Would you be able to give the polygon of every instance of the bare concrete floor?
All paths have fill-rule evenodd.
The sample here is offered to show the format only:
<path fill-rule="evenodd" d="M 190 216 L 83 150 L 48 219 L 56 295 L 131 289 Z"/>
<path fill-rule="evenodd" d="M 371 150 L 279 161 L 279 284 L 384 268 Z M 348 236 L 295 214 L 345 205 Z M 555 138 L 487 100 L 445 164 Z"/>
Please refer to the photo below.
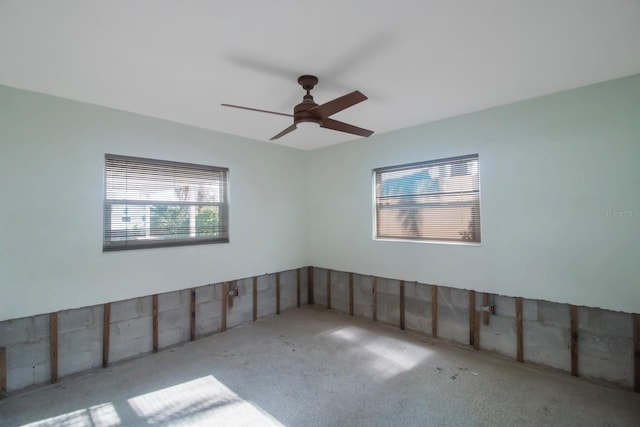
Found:
<path fill-rule="evenodd" d="M 283 425 L 294 426 L 522 426 L 636 426 L 640 425 L 640 394 L 591 383 L 559 373 L 523 365 L 486 354 L 431 341 L 365 320 L 360 320 L 314 306 L 291 310 L 227 332 L 104 369 L 62 379 L 58 384 L 12 396 L 0 402 L 0 425 L 71 426 L 203 425 L 254 426 Z"/>

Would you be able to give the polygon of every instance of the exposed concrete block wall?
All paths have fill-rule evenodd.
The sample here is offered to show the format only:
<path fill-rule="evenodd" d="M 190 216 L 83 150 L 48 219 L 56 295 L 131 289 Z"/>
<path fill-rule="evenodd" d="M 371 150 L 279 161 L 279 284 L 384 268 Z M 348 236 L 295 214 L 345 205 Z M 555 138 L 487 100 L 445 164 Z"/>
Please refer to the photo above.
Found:
<path fill-rule="evenodd" d="M 6 347 L 7 367 L 7 388 L 8 392 L 48 381 L 50 377 L 50 364 L 49 360 L 50 344 L 50 333 L 49 314 L 17 319 L 0 322 L 0 347 Z"/>
<path fill-rule="evenodd" d="M 7 392 L 13 392 L 29 386 L 50 382 L 51 377 L 51 359 L 50 314 L 0 321 L 0 347 L 6 348 L 7 362 Z M 58 312 L 58 376 L 60 377 L 102 366 L 104 305 L 99 305 Z M 153 295 L 123 301 L 111 302 L 110 307 L 109 340 L 109 364 L 153 352 Z M 191 340 L 191 288 L 158 295 L 158 345 L 160 350 Z M 194 288 L 196 301 L 195 339 L 222 331 L 223 282 Z M 228 282 L 230 291 L 238 287 L 238 297 L 228 297 L 226 325 L 227 329 L 253 320 L 253 277 Z M 276 273 L 257 277 L 257 317 L 276 314 Z M 297 307 L 298 293 L 298 270 L 280 272 L 280 311 Z M 307 268 L 300 268 L 300 304 L 306 306 L 308 299 L 308 285 Z"/>
<path fill-rule="evenodd" d="M 102 362 L 102 356 L 103 306 L 93 306 L 84 308 L 62 311 L 58 313 L 58 357 L 59 367 L 58 371 L 59 377 L 87 370 L 101 366 Z"/>
<path fill-rule="evenodd" d="M 221 331 L 222 305 L 222 285 L 217 285 L 212 284 L 195 288 L 196 298 L 196 313 L 195 330 L 196 338 L 200 338 Z"/>
<path fill-rule="evenodd" d="M 238 296 L 233 297 L 229 297 L 229 301 L 227 311 L 227 328 L 231 328 L 238 325 L 252 321 L 253 311 L 253 278 L 247 278 L 232 282 L 229 286 L 229 290 L 238 289 Z"/>
<path fill-rule="evenodd" d="M 114 362 L 138 356 L 142 354 L 149 353 L 153 350 L 152 329 L 152 296 L 144 297 L 111 303 L 110 345 L 109 350 L 109 361 Z"/>
<path fill-rule="evenodd" d="M 578 307 L 578 371 L 580 376 L 604 380 L 629 388 L 634 386 L 634 374 L 633 315 L 594 308 Z M 522 333 L 524 362 L 538 364 L 571 372 L 571 338 L 569 305 L 543 301 L 524 299 L 522 303 Z M 517 354 L 516 297 L 489 295 L 489 303 L 495 305 L 495 314 L 489 316 L 488 324 L 483 323 L 483 293 L 475 293 L 475 311 L 480 312 L 478 328 L 479 348 L 514 358 Z M 437 286 L 437 337 L 463 344 L 470 344 L 470 291 Z M 414 282 L 404 282 L 405 329 L 431 336 L 433 316 L 431 296 L 433 286 Z M 349 314 L 349 273 L 314 268 L 314 286 L 315 304 L 326 305 L 326 277 L 330 274 L 331 309 Z M 400 326 L 400 280 L 376 278 L 376 306 L 377 322 Z M 374 277 L 353 273 L 353 301 L 354 315 L 372 319 Z"/>
<path fill-rule="evenodd" d="M 172 346 L 190 340 L 190 290 L 187 289 L 158 295 L 158 344 L 159 348 Z"/>

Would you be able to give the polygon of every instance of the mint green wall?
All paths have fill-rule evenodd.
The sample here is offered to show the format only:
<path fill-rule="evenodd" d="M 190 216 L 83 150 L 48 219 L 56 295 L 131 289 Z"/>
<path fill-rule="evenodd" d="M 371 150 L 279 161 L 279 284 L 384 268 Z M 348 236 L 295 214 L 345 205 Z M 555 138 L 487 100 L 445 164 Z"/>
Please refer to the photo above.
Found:
<path fill-rule="evenodd" d="M 307 263 L 304 240 L 306 187 L 303 181 L 305 152 L 91 105 L 0 86 L 0 320 L 117 300 L 300 267 Z M 102 253 L 102 221 L 104 153 L 120 154 L 230 167 L 231 205 L 230 209 L 231 243 Z"/>
<path fill-rule="evenodd" d="M 310 153 L 309 182 L 309 256 L 313 265 L 340 270 L 490 292 L 640 313 L 640 74 L 575 90 L 568 91 L 318 150 Z M 479 153 L 481 177 L 481 212 L 482 244 L 478 246 L 425 243 L 375 241 L 372 237 L 372 168 L 468 154 Z M 614 211 L 627 211 L 628 216 L 616 217 Z"/>
<path fill-rule="evenodd" d="M 118 300 L 309 265 L 510 295 L 640 313 L 640 191 L 640 170 L 640 75 L 638 75 L 309 152 L 278 146 L 119 111 L 0 86 L 0 320 Z M 101 247 L 104 153 L 110 153 L 227 166 L 231 177 L 231 244 L 226 244 L 103 253 Z M 478 246 L 380 241 L 373 240 L 372 168 L 472 153 L 480 155 L 481 179 L 482 244 Z M 627 211 L 630 215 L 616 218 L 615 211 Z"/>

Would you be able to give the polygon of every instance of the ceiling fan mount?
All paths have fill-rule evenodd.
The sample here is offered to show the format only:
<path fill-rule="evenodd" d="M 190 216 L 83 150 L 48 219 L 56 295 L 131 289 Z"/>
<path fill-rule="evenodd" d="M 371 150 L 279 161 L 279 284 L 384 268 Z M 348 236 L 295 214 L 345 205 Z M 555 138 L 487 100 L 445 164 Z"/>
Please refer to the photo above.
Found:
<path fill-rule="evenodd" d="M 367 99 L 365 95 L 358 91 L 355 91 L 318 106 L 310 92 L 318 83 L 318 77 L 311 75 L 303 75 L 298 78 L 298 82 L 306 92 L 301 103 L 297 104 L 294 108 L 293 115 L 289 114 L 253 108 L 245 107 L 229 104 L 222 104 L 222 106 L 237 108 L 253 111 L 293 117 L 293 124 L 270 139 L 273 140 L 277 139 L 297 129 L 298 125 L 302 123 L 315 123 L 321 127 L 366 137 L 370 136 L 374 132 L 369 130 L 361 128 L 329 118 L 328 117 Z"/>

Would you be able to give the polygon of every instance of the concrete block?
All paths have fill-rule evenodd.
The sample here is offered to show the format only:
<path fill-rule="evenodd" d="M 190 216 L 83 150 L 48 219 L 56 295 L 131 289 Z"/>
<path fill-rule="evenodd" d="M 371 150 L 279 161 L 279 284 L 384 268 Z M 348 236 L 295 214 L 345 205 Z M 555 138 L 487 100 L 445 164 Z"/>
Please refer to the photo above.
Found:
<path fill-rule="evenodd" d="M 347 314 L 349 313 L 349 274 L 344 272 L 332 271 L 331 274 L 331 308 Z"/>
<path fill-rule="evenodd" d="M 468 306 L 463 309 L 447 305 L 441 306 L 439 299 L 438 308 L 438 336 L 442 338 L 451 340 L 463 344 L 469 344 L 469 315 Z"/>
<path fill-rule="evenodd" d="M 633 322 L 632 315 L 627 313 L 613 311 L 594 308 L 583 307 L 579 307 L 578 312 L 578 321 L 580 330 L 591 332 L 598 335 L 605 336 L 609 336 L 627 338 L 633 338 Z"/>
<path fill-rule="evenodd" d="M 58 348 L 59 376 L 63 376 L 101 366 L 102 360 L 102 327 L 97 327 L 75 330 L 59 334 L 58 339 Z"/>
<path fill-rule="evenodd" d="M 110 347 L 110 351 L 109 360 L 114 362 L 147 353 L 152 351 L 152 316 L 146 316 L 133 319 L 125 320 L 111 324 Z"/>
<path fill-rule="evenodd" d="M 45 337 L 34 341 L 20 343 L 16 343 L 7 348 L 7 370 L 46 363 L 49 363 L 50 346 L 49 337 Z"/>
<path fill-rule="evenodd" d="M 13 344 L 26 342 L 37 341 L 41 338 L 48 337 L 50 333 L 49 318 L 49 314 L 35 316 L 9 320 L 0 323 L 0 342 L 2 346 L 8 347 Z"/>
<path fill-rule="evenodd" d="M 495 315 L 505 316 L 509 317 L 514 318 L 516 317 L 515 298 L 496 295 L 493 298 L 493 302 L 495 306 L 496 311 Z M 524 313 L 524 306 L 523 311 Z"/>
<path fill-rule="evenodd" d="M 354 315 L 365 317 L 370 319 L 372 315 L 372 288 L 373 278 L 369 276 L 354 274 Z"/>
<path fill-rule="evenodd" d="M 517 351 L 517 343 L 515 319 L 514 317 L 495 315 L 490 318 L 489 325 L 484 325 L 481 321 L 479 336 L 480 348 L 492 351 L 511 357 L 515 358 Z"/>
<path fill-rule="evenodd" d="M 525 361 L 537 363 L 568 371 L 570 371 L 570 332 L 568 328 L 559 328 L 555 326 L 529 321 L 523 321 L 523 356 Z"/>
<path fill-rule="evenodd" d="M 390 279 L 382 278 L 377 278 L 376 282 L 377 284 L 377 290 L 378 294 L 385 294 L 399 296 L 400 292 L 399 291 L 399 280 Z"/>
<path fill-rule="evenodd" d="M 276 313 L 276 299 L 275 278 L 275 274 L 271 274 L 266 276 L 262 276 L 258 278 L 257 313 L 258 317 L 274 314 Z"/>
<path fill-rule="evenodd" d="M 103 305 L 98 306 L 86 307 L 76 309 L 62 311 L 58 313 L 58 333 L 61 334 L 67 332 L 81 330 L 89 328 L 92 329 L 102 325 L 103 315 Z"/>
<path fill-rule="evenodd" d="M 110 319 L 112 324 L 122 321 L 132 319 L 148 316 L 152 315 L 152 300 L 151 296 L 138 298 L 111 303 L 111 308 Z"/>
<path fill-rule="evenodd" d="M 579 367 L 579 375 L 584 376 L 602 379 L 613 382 L 625 387 L 632 387 L 634 378 L 633 353 L 633 343 L 631 338 L 623 338 L 611 336 L 600 336 L 584 331 L 580 331 L 578 345 L 579 357 L 578 361 Z"/>
<path fill-rule="evenodd" d="M 543 325 L 548 325 L 560 328 L 569 328 L 570 324 L 569 305 L 544 301 L 538 301 L 538 321 Z"/>
<path fill-rule="evenodd" d="M 238 310 L 228 313 L 227 320 L 227 328 L 229 329 L 242 324 L 251 322 L 253 314 L 252 309 L 250 310 L 246 310 L 238 311 Z"/>
<path fill-rule="evenodd" d="M 460 308 L 468 310 L 469 306 L 469 291 L 455 288 L 451 288 L 450 293 L 450 300 L 453 307 Z"/>
<path fill-rule="evenodd" d="M 400 313 L 399 296 L 385 293 L 378 293 L 377 298 L 377 321 L 399 326 L 400 322 Z"/>
<path fill-rule="evenodd" d="M 45 383 L 50 380 L 50 364 L 48 362 L 34 365 L 21 366 L 13 369 L 8 369 L 7 374 L 7 390 L 9 393 L 32 385 Z"/>
<path fill-rule="evenodd" d="M 183 291 L 167 293 L 158 296 L 158 343 L 160 348 L 174 345 L 190 340 L 190 290 L 183 290 Z M 196 320 L 198 316 L 196 305 Z"/>
<path fill-rule="evenodd" d="M 319 305 L 326 306 L 326 278 L 327 270 L 325 269 L 315 268 L 313 269 L 314 285 L 314 300 L 315 304 Z"/>
<path fill-rule="evenodd" d="M 280 273 L 280 305 L 281 311 L 296 307 L 297 305 L 297 293 L 296 270 L 290 270 Z"/>
<path fill-rule="evenodd" d="M 190 303 L 191 293 L 190 289 L 186 289 L 178 291 L 166 293 L 158 295 L 158 309 L 159 313 L 166 311 L 174 310 L 177 307 L 186 307 L 189 311 Z M 196 290 L 196 304 L 198 301 L 198 294 Z"/>
<path fill-rule="evenodd" d="M 196 304 L 200 304 L 202 303 L 214 301 L 215 299 L 214 285 L 210 284 L 208 285 L 195 288 L 196 292 Z"/>
<path fill-rule="evenodd" d="M 522 306 L 522 312 L 523 320 L 533 321 L 537 321 L 538 317 L 538 300 L 523 299 Z"/>
<path fill-rule="evenodd" d="M 300 299 L 301 305 L 308 305 L 308 270 L 306 267 L 300 269 Z"/>
<path fill-rule="evenodd" d="M 410 298 L 405 295 L 405 328 L 411 330 L 418 331 L 424 333 L 431 333 L 431 302 L 416 298 Z"/>

